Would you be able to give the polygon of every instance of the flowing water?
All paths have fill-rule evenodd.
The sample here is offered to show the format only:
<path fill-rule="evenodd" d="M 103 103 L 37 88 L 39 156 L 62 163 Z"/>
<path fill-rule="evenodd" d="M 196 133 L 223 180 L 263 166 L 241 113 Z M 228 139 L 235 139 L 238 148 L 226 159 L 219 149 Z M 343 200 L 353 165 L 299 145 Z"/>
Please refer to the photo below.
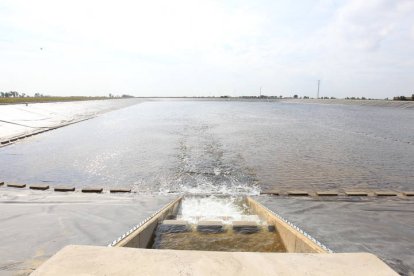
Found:
<path fill-rule="evenodd" d="M 356 187 L 410 189 L 414 179 L 414 111 L 406 109 L 375 107 L 307 104 L 288 104 L 277 102 L 209 101 L 161 100 L 146 102 L 104 114 L 94 119 L 39 135 L 0 149 L 0 177 L 5 181 L 28 183 L 48 182 L 51 186 L 65 183 L 76 186 L 131 187 L 138 192 L 173 192 L 239 194 L 256 194 L 261 190 L 275 187 L 302 188 L 343 188 Z"/>
<path fill-rule="evenodd" d="M 188 226 L 184 228 L 180 226 L 159 224 L 156 230 L 154 241 L 152 248 L 159 249 L 194 250 L 219 251 L 248 252 L 286 252 L 286 250 L 280 236 L 274 226 L 269 228 L 266 222 L 262 220 L 256 215 L 251 213 L 244 197 L 228 197 L 216 196 L 194 197 L 189 197 L 183 198 L 176 219 L 180 221 L 188 222 Z M 235 221 L 252 222 L 257 225 L 252 228 L 250 227 L 241 227 L 233 229 L 232 225 Z M 213 226 L 208 226 L 202 229 L 200 229 L 196 226 L 205 221 L 213 222 Z"/>

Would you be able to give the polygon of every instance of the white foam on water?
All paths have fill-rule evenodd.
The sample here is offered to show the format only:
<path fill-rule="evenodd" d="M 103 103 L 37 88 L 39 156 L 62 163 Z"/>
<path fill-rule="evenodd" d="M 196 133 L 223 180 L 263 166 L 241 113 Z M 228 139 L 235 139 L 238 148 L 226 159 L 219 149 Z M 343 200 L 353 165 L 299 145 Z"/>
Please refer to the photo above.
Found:
<path fill-rule="evenodd" d="M 256 215 L 252 215 L 249 213 L 249 209 L 245 202 L 243 197 L 231 197 L 209 196 L 207 197 L 186 197 L 182 200 L 180 209 L 176 219 L 188 221 L 190 223 L 195 224 L 199 221 L 220 221 L 225 224 L 229 224 L 233 221 L 243 220 L 244 221 L 254 221 L 261 224 L 260 218 Z"/>
<path fill-rule="evenodd" d="M 168 179 L 159 179 L 160 186 L 158 191 L 163 194 L 168 193 L 177 193 L 197 195 L 209 195 L 214 194 L 234 196 L 241 195 L 260 195 L 260 187 L 257 185 L 244 183 L 236 181 L 232 181 L 231 183 L 226 182 L 214 181 L 214 179 L 207 179 L 199 177 L 194 178 L 187 182 L 182 180 L 176 181 Z"/>

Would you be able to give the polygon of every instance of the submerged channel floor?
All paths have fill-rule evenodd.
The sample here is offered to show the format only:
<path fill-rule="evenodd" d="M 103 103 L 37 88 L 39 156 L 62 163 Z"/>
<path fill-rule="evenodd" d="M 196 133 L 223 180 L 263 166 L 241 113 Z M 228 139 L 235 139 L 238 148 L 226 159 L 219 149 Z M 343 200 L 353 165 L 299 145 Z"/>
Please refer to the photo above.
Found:
<path fill-rule="evenodd" d="M 230 229 L 225 229 L 225 231 L 221 233 L 201 233 L 196 231 L 192 231 L 180 233 L 167 233 L 157 230 L 155 241 L 152 248 L 157 249 L 191 250 L 216 251 L 243 252 L 286 252 L 286 250 L 279 235 L 274 232 L 270 232 L 266 229 L 261 228 L 258 232 L 248 234 L 235 232 Z"/>

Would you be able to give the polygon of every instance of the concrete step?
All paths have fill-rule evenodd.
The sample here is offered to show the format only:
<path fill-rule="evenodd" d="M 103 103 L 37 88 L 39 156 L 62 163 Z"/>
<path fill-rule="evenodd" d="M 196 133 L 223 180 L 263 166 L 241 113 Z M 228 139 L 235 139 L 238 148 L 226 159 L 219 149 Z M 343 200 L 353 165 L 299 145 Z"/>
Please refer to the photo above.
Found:
<path fill-rule="evenodd" d="M 159 227 L 159 230 L 163 233 L 178 233 L 187 232 L 191 230 L 191 228 L 188 222 L 183 220 L 164 220 Z"/>
<path fill-rule="evenodd" d="M 11 183 L 7 183 L 7 187 L 20 188 L 25 188 L 26 186 L 26 184 L 19 184 Z"/>
<path fill-rule="evenodd" d="M 236 232 L 240 233 L 249 234 L 257 232 L 260 230 L 259 225 L 258 226 L 257 222 L 251 221 L 233 221 L 232 224 L 233 230 Z"/>
<path fill-rule="evenodd" d="M 199 221 L 197 225 L 197 231 L 205 233 L 220 233 L 224 231 L 224 226 L 222 222 L 220 221 Z"/>
<path fill-rule="evenodd" d="M 29 188 L 33 190 L 47 190 L 49 189 L 49 185 L 30 185 L 30 187 Z"/>

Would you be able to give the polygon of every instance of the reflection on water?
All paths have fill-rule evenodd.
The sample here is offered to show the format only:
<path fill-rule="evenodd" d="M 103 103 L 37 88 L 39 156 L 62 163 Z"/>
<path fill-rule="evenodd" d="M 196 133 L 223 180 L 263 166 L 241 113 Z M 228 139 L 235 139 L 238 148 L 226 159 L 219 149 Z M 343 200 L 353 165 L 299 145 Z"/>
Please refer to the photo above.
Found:
<path fill-rule="evenodd" d="M 140 192 L 172 192 L 242 194 L 257 194 L 259 190 L 273 187 L 318 188 L 365 187 L 396 188 L 410 188 L 414 180 L 412 165 L 414 158 L 414 110 L 357 106 L 285 104 L 274 102 L 168 101 L 154 101 L 140 104 L 105 114 L 95 119 L 46 133 L 0 149 L 0 173 L 2 180 L 29 183 L 72 184 L 76 186 L 131 187 Z"/>

